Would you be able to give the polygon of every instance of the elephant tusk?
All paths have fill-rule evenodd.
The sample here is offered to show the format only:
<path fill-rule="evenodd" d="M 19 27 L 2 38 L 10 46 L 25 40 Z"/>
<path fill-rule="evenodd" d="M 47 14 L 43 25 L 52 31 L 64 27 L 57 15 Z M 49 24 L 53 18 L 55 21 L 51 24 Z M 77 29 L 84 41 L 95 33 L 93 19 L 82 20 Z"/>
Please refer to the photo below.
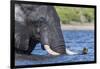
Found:
<path fill-rule="evenodd" d="M 75 52 L 72 51 L 66 48 L 66 51 L 67 55 L 71 55 L 82 54 L 87 54 L 88 49 L 86 48 L 83 48 L 83 50 L 81 53 Z M 50 54 L 53 55 L 61 55 L 61 54 L 56 52 L 51 49 L 49 45 L 44 45 L 45 50 Z M 87 50 L 85 51 L 84 52 L 85 49 Z"/>
<path fill-rule="evenodd" d="M 69 55 L 75 55 L 79 53 L 75 52 L 74 52 L 66 48 L 66 53 Z"/>
<path fill-rule="evenodd" d="M 87 54 L 88 53 L 88 49 L 87 48 L 83 48 L 82 52 L 74 52 L 66 48 L 66 52 L 68 55 L 72 55 L 81 54 Z"/>
<path fill-rule="evenodd" d="M 44 45 L 45 50 L 50 54 L 53 55 L 60 55 L 60 53 L 58 53 L 52 50 L 49 45 Z M 78 53 L 71 51 L 66 48 L 66 51 L 67 55 L 73 55 L 78 54 Z"/>
<path fill-rule="evenodd" d="M 60 53 L 58 53 L 52 50 L 49 45 L 44 45 L 45 50 L 50 54 L 53 55 L 60 55 Z"/>

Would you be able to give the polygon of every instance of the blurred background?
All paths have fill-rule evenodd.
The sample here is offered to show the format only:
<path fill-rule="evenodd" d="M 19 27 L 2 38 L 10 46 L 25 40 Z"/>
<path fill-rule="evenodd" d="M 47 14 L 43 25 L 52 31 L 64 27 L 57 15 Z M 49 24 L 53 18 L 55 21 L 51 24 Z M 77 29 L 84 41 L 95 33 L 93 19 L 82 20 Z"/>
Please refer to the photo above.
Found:
<path fill-rule="evenodd" d="M 60 18 L 61 22 L 61 24 L 94 24 L 94 8 L 89 8 L 75 7 L 69 7 L 59 6 L 55 6 L 55 8 Z"/>

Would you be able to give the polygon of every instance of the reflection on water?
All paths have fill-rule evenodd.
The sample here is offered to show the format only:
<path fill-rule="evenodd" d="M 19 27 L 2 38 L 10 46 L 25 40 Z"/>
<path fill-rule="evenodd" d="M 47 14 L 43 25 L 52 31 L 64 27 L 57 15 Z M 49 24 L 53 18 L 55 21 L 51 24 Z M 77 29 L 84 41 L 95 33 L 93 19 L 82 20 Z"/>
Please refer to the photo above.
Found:
<path fill-rule="evenodd" d="M 80 54 L 81 55 L 64 55 L 58 56 L 54 58 L 49 58 L 45 60 L 41 61 L 43 60 L 36 61 L 36 60 L 31 61 L 27 60 L 18 60 L 14 63 L 17 65 L 31 65 L 40 64 L 44 64 L 59 63 L 68 63 L 72 62 L 87 61 L 94 61 L 94 31 L 85 31 L 81 30 L 83 31 L 79 30 L 81 31 L 63 31 L 64 38 L 66 47 L 67 48 L 73 51 L 77 52 L 81 52 L 84 47 L 88 48 L 88 54 L 84 55 Z M 44 50 L 41 49 L 40 44 L 38 44 L 35 49 L 32 53 L 32 54 L 36 54 L 38 55 L 45 56 L 49 54 Z"/>

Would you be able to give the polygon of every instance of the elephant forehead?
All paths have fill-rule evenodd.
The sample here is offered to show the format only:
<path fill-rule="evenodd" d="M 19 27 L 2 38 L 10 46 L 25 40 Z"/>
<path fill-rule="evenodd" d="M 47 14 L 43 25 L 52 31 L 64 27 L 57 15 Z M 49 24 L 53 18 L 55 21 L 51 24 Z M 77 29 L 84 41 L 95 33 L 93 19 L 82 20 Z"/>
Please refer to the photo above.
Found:
<path fill-rule="evenodd" d="M 37 8 L 41 6 L 41 5 L 29 4 L 22 4 L 20 5 L 24 8 L 28 8 L 26 9 L 33 8 L 30 10 L 35 10 Z"/>
<path fill-rule="evenodd" d="M 35 5 L 21 4 L 23 5 L 16 4 L 15 7 L 15 20 L 19 22 L 17 23 L 24 24 L 25 24 L 26 19 L 31 22 L 34 23 L 35 21 L 39 21 L 41 17 L 46 19 L 47 21 L 49 11 L 48 13 L 48 6 L 44 5 Z"/>
<path fill-rule="evenodd" d="M 38 7 L 35 11 L 34 9 L 29 15 L 28 18 L 35 21 L 39 20 L 41 17 L 46 18 L 47 16 L 47 6 L 42 6 Z"/>

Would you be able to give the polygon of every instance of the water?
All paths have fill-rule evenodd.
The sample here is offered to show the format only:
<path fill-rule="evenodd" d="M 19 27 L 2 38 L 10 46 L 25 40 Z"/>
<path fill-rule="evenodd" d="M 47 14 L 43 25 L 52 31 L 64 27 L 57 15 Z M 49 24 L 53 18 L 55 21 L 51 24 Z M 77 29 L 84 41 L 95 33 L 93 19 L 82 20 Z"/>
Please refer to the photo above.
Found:
<path fill-rule="evenodd" d="M 45 64 L 60 63 L 67 63 L 74 62 L 89 61 L 94 61 L 94 31 L 86 30 L 81 30 L 73 31 L 75 30 L 72 30 L 68 31 L 63 31 L 64 38 L 66 47 L 67 48 L 73 51 L 77 52 L 81 52 L 84 47 L 88 48 L 88 54 L 84 55 L 80 54 L 81 55 L 62 55 L 55 57 L 51 58 L 53 57 L 49 58 L 47 58 L 44 60 L 37 60 L 39 61 L 35 60 L 31 61 L 27 60 L 19 60 L 15 61 L 15 65 L 32 65 L 41 64 Z M 40 45 L 42 44 L 38 44 L 35 49 L 33 52 L 32 50 L 32 54 L 35 54 L 43 56 L 47 56 L 49 54 L 44 50 L 42 50 Z"/>

